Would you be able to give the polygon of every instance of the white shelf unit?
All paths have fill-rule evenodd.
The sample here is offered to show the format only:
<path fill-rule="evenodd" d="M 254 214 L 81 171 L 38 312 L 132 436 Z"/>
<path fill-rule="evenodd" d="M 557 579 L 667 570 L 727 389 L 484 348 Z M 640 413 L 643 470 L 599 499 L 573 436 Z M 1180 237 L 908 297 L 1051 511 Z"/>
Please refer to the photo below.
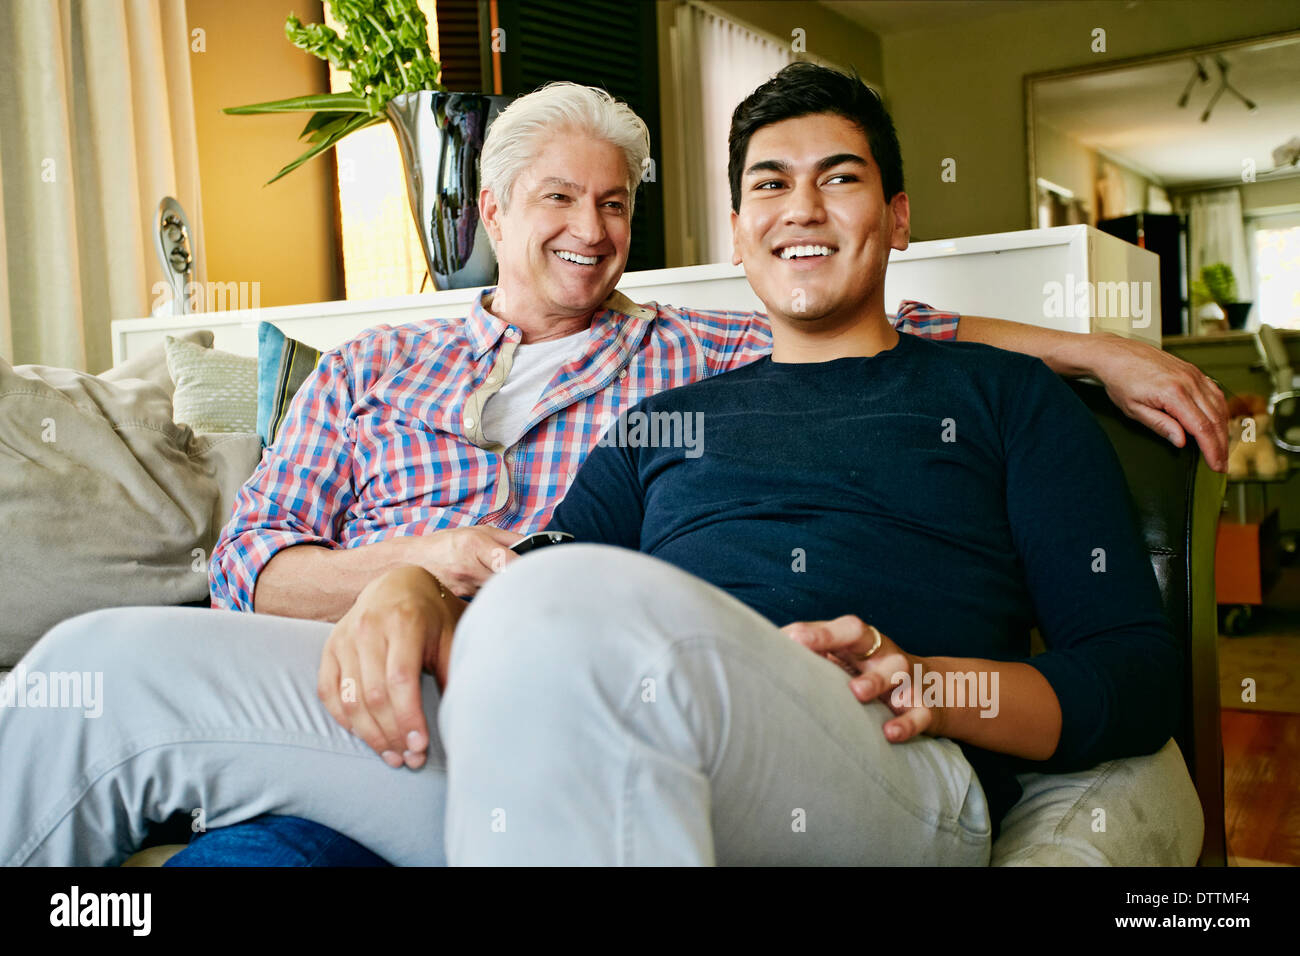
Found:
<path fill-rule="evenodd" d="M 902 299 L 916 299 L 942 309 L 1006 319 L 1073 332 L 1113 332 L 1160 345 L 1158 258 L 1152 253 L 1084 225 L 912 243 L 907 251 L 892 253 L 885 281 L 885 306 L 892 311 Z M 244 355 L 257 355 L 257 323 L 271 321 L 287 335 L 323 350 L 332 348 L 373 326 L 464 315 L 480 289 L 463 289 L 376 300 L 343 301 L 120 320 L 112 322 L 115 365 L 162 341 L 164 336 L 196 329 L 212 329 L 215 348 Z M 745 280 L 743 268 L 724 263 L 625 274 L 617 287 L 631 299 L 710 309 L 762 310 L 763 306 Z M 1149 304 L 1150 312 L 1141 318 L 1109 314 L 1109 296 L 1101 296 L 1101 315 L 1074 310 L 1079 283 L 1091 283 L 1110 291 L 1116 283 L 1137 284 L 1141 304 Z M 1054 316 L 1047 287 L 1060 282 L 1063 314 Z"/>

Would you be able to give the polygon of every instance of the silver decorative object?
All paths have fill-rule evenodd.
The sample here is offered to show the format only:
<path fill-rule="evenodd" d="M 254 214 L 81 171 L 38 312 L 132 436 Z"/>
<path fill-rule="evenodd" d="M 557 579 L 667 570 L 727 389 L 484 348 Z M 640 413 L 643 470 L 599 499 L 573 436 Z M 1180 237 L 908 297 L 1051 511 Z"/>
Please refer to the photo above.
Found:
<path fill-rule="evenodd" d="M 1257 346 L 1265 368 L 1272 380 L 1272 392 L 1269 402 L 1268 412 L 1271 417 L 1272 438 L 1275 445 L 1284 450 L 1293 453 L 1300 452 L 1300 390 L 1297 386 L 1297 378 L 1291 366 L 1285 345 L 1276 330 L 1270 325 L 1261 323 L 1256 336 Z"/>
<path fill-rule="evenodd" d="M 189 223 L 182 207 L 175 198 L 168 196 L 160 202 L 155 219 L 155 249 L 165 277 L 171 292 L 171 311 L 173 315 L 183 315 L 189 312 L 189 289 L 193 268 Z"/>
<path fill-rule="evenodd" d="M 405 168 L 408 197 L 433 283 L 440 290 L 491 285 L 496 283 L 497 263 L 485 230 L 480 228 L 478 204 L 478 161 L 488 126 L 511 98 L 487 94 L 422 91 L 398 95 L 387 105 L 387 116 L 397 137 Z"/>

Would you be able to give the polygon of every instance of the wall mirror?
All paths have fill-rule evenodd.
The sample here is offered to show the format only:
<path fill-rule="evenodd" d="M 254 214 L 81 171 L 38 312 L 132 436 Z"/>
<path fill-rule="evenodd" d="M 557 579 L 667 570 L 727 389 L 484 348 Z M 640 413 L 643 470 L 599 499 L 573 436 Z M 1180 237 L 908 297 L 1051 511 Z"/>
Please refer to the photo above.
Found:
<path fill-rule="evenodd" d="M 1300 31 L 1117 61 L 1098 67 L 1029 75 L 1025 81 L 1031 221 L 1040 228 L 1085 222 L 1160 254 L 1162 333 L 1167 336 L 1233 329 L 1256 329 L 1261 321 L 1280 328 L 1300 329 Z M 1231 270 L 1234 288 L 1229 287 L 1224 269 L 1201 270 L 1221 264 Z"/>

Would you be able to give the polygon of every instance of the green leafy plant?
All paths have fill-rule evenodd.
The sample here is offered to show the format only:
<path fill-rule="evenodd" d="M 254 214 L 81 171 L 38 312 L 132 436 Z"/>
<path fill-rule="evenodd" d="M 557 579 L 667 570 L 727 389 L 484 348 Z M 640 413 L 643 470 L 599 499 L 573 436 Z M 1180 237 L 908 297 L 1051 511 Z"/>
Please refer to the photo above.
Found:
<path fill-rule="evenodd" d="M 440 89 L 440 65 L 433 57 L 427 38 L 428 21 L 415 0 L 329 0 L 330 9 L 345 31 L 342 36 L 325 24 L 304 24 L 291 12 L 285 24 L 286 37 L 297 47 L 350 73 L 351 92 L 318 94 L 224 109 L 225 113 L 238 115 L 314 111 L 299 137 L 312 146 L 268 181 L 268 186 L 356 130 L 385 121 L 385 105 L 398 94 Z"/>
<path fill-rule="evenodd" d="M 1218 262 L 1205 265 L 1201 270 L 1201 278 L 1192 283 L 1192 292 L 1198 306 L 1212 301 L 1221 307 L 1237 301 L 1237 292 L 1235 276 L 1231 267 L 1224 263 Z"/>

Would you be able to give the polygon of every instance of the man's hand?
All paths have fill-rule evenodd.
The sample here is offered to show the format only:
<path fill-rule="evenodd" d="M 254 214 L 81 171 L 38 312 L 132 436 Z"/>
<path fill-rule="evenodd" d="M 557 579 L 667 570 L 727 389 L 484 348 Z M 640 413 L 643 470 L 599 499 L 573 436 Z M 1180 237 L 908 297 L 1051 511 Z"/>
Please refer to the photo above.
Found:
<path fill-rule="evenodd" d="M 840 667 L 850 675 L 849 687 L 857 698 L 864 703 L 880 697 L 897 717 L 882 725 L 886 738 L 895 743 L 906 741 L 922 733 L 935 737 L 945 736 L 942 727 L 943 710 L 919 705 L 920 688 L 912 685 L 914 665 L 920 664 L 925 671 L 925 659 L 906 653 L 891 640 L 880 633 L 880 647 L 871 654 L 878 631 L 854 615 L 845 615 L 830 621 L 796 622 L 781 629 L 787 636 Z M 907 682 L 893 679 L 900 672 L 907 675 Z"/>
<path fill-rule="evenodd" d="M 1130 417 L 1162 435 L 1177 447 L 1184 447 L 1187 433 L 1191 433 L 1210 467 L 1219 472 L 1226 472 L 1228 452 L 1228 425 L 1227 404 L 1219 387 L 1196 366 L 1145 343 L 1109 334 L 1095 337 L 1096 355 L 1092 362 L 1092 373 L 1103 383 L 1111 400 Z"/>
<path fill-rule="evenodd" d="M 404 566 L 385 573 L 364 588 L 353 607 L 335 625 L 325 645 L 318 678 L 318 697 L 336 720 L 371 746 L 390 766 L 417 769 L 424 764 L 429 741 L 429 731 L 421 703 L 421 671 L 433 672 L 441 688 L 446 686 L 453 631 L 466 604 L 454 597 L 440 598 L 437 579 L 419 566 Z"/>
<path fill-rule="evenodd" d="M 443 581 L 448 591 L 462 597 L 472 597 L 493 573 L 518 557 L 508 548 L 524 536 L 487 525 L 442 530 L 422 535 L 403 535 L 356 547 L 328 547 L 304 544 L 282 549 L 265 565 L 255 584 L 254 605 L 256 612 L 337 622 L 356 604 L 363 590 L 385 573 L 404 566 L 417 565 Z"/>
<path fill-rule="evenodd" d="M 484 525 L 442 530 L 429 535 L 405 539 L 411 542 L 411 549 L 405 556 L 411 563 L 420 565 L 438 577 L 458 597 L 469 597 L 476 593 L 491 576 L 517 557 L 509 548 L 525 536 L 518 533 Z"/>

